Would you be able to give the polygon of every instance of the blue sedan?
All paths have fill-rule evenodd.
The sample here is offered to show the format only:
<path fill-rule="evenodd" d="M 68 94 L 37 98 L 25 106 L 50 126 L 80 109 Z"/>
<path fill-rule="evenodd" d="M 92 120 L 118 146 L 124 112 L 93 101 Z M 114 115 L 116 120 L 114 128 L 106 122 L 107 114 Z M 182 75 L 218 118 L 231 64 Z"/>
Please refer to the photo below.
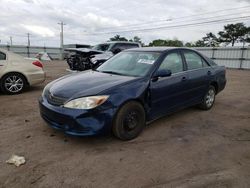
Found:
<path fill-rule="evenodd" d="M 136 138 L 142 131 L 146 123 L 171 113 L 190 106 L 198 105 L 201 109 L 208 110 L 212 107 L 215 101 L 215 96 L 226 86 L 225 68 L 217 65 L 210 59 L 196 51 L 186 48 L 138 48 L 124 51 L 113 57 L 107 61 L 95 70 L 86 71 L 65 76 L 49 83 L 45 88 L 39 100 L 40 112 L 42 117 L 51 127 L 61 130 L 67 134 L 82 136 L 103 134 L 112 132 L 116 137 L 122 140 L 130 140 Z"/>

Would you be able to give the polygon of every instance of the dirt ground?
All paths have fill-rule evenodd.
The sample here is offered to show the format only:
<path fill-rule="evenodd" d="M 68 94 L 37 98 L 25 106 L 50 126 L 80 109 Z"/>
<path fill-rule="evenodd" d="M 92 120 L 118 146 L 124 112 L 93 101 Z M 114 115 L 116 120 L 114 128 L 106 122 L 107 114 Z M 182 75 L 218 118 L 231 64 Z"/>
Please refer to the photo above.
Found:
<path fill-rule="evenodd" d="M 124 142 L 110 136 L 81 138 L 67 136 L 48 127 L 44 121 L 40 118 L 37 100 L 45 84 L 58 77 L 67 74 L 65 62 L 55 61 L 45 63 L 45 69 L 47 73 L 46 83 L 31 88 L 23 94 L 12 96 L 0 94 L 0 187 L 80 187 L 142 187 L 146 188 L 151 187 L 157 188 L 162 187 L 238 187 L 250 187 L 250 71 L 244 70 L 227 70 L 227 78 L 228 82 L 225 90 L 217 96 L 215 106 L 209 111 L 204 111 L 194 108 L 187 109 L 158 120 L 147 126 L 142 134 L 135 140 Z M 4 163 L 13 154 L 23 155 L 26 159 L 26 164 L 18 167 Z"/>

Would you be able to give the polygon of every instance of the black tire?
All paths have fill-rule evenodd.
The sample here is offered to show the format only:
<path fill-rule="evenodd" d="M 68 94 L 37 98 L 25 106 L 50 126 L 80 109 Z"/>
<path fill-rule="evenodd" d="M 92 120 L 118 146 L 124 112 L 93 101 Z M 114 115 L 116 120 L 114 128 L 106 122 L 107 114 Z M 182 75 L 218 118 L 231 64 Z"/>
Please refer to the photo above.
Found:
<path fill-rule="evenodd" d="M 114 119 L 113 124 L 112 130 L 114 135 L 118 138 L 122 140 L 131 140 L 135 138 L 143 131 L 145 124 L 145 113 L 144 109 L 140 103 L 133 101 L 131 101 L 122 106 L 119 110 Z"/>
<path fill-rule="evenodd" d="M 18 94 L 24 91 L 25 88 L 26 90 L 27 84 L 28 86 L 26 79 L 22 74 L 18 73 L 10 73 L 2 77 L 0 85 L 1 87 L 2 92 L 6 94 L 11 95 Z"/>
<path fill-rule="evenodd" d="M 216 91 L 214 86 L 210 85 L 204 97 L 202 102 L 199 106 L 200 108 L 204 110 L 208 110 L 212 108 L 214 104 L 215 100 Z"/>

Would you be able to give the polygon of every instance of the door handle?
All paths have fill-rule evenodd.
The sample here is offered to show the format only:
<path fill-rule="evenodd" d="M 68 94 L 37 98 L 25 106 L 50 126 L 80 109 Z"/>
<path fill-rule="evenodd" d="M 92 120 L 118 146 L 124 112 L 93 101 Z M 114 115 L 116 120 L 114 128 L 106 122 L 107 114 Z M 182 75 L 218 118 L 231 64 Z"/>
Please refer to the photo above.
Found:
<path fill-rule="evenodd" d="M 210 75 L 211 75 L 211 71 L 208 71 L 207 74 Z"/>
<path fill-rule="evenodd" d="M 182 78 L 182 81 L 186 81 L 187 79 L 184 75 Z"/>

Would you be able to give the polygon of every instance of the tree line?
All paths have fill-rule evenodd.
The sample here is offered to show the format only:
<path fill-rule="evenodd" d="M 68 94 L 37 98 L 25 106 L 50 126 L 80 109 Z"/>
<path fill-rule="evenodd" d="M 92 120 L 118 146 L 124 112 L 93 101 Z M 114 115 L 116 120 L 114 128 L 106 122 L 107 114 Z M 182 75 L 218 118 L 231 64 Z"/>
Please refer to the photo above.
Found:
<path fill-rule="evenodd" d="M 217 33 L 217 35 L 211 32 L 207 33 L 206 36 L 205 36 L 198 40 L 194 42 L 189 42 L 185 43 L 181 41 L 176 38 L 172 39 L 157 39 L 152 41 L 147 45 L 145 45 L 142 41 L 140 37 L 136 36 L 135 35 L 132 39 L 128 39 L 119 35 L 115 35 L 115 36 L 109 39 L 109 41 L 125 41 L 136 42 L 141 43 L 142 46 L 167 46 L 184 47 L 182 46 L 191 47 L 217 47 L 221 45 L 229 46 L 227 45 L 231 44 L 231 46 L 233 46 L 238 42 L 243 43 L 244 47 L 246 43 L 250 43 L 250 27 L 248 27 L 243 23 L 237 23 L 235 24 L 228 24 L 224 26 L 224 30 Z"/>

